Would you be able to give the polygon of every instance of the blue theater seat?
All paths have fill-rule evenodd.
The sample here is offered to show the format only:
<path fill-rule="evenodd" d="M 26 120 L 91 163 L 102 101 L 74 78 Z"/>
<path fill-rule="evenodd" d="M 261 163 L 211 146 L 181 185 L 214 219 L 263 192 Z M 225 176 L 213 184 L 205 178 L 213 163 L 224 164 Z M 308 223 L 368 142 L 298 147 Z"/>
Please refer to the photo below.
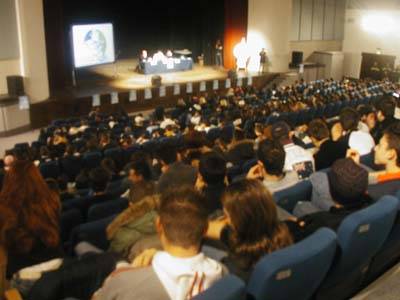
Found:
<path fill-rule="evenodd" d="M 257 263 L 251 276 L 247 288 L 248 293 L 255 300 L 273 299 L 274 300 L 287 300 L 291 299 L 302 300 L 310 299 L 327 273 L 334 258 L 337 246 L 336 235 L 332 230 L 325 228 L 321 228 L 309 237 L 298 243 L 267 255 Z"/>
<path fill-rule="evenodd" d="M 292 212 L 298 201 L 308 201 L 311 199 L 312 189 L 312 185 L 309 180 L 305 180 L 301 181 L 293 186 L 283 190 L 274 193 L 274 198 L 277 204 L 281 207 L 289 212 Z"/>
<path fill-rule="evenodd" d="M 400 257 L 400 190 L 397 195 L 397 198 L 399 202 L 397 215 L 395 223 L 388 237 L 379 251 L 374 257 L 368 270 L 368 274 L 364 282 L 365 285 L 370 283 L 376 279 L 390 268 L 399 261 Z M 390 198 L 393 198 L 393 196 L 383 196 L 379 201 Z"/>
<path fill-rule="evenodd" d="M 39 169 L 44 179 L 50 178 L 57 179 L 60 175 L 61 174 L 59 165 L 57 161 L 50 161 L 46 162 L 42 162 L 39 166 Z"/>
<path fill-rule="evenodd" d="M 128 200 L 124 198 L 119 198 L 121 199 L 116 199 L 111 201 L 107 201 L 107 202 L 94 205 L 89 208 L 88 213 L 87 221 L 90 222 L 102 219 L 108 217 L 112 215 L 118 214 L 128 207 Z"/>
<path fill-rule="evenodd" d="M 245 283 L 240 279 L 234 275 L 227 275 L 218 281 L 213 285 L 205 291 L 192 299 L 195 300 L 212 300 L 216 299 L 221 300 L 245 300 L 246 296 Z"/>
<path fill-rule="evenodd" d="M 316 294 L 316 300 L 333 300 L 348 299 L 360 288 L 369 266 L 372 259 L 381 248 L 388 236 L 393 226 L 398 210 L 398 200 L 392 197 L 388 197 L 366 208 L 356 212 L 345 218 L 337 231 L 338 243 L 340 252 L 329 273 Z"/>

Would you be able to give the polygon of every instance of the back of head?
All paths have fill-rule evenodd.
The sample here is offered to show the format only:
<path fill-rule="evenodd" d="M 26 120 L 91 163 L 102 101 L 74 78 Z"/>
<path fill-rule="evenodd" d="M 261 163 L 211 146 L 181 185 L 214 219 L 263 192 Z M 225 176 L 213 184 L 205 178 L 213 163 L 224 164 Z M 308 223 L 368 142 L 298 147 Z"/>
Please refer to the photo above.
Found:
<path fill-rule="evenodd" d="M 234 248 L 233 250 L 236 254 L 250 257 L 250 264 L 254 263 L 265 254 L 292 244 L 292 238 L 286 226 L 280 223 L 278 219 L 276 206 L 272 196 L 262 183 L 256 180 L 243 180 L 232 184 L 227 188 L 222 198 L 223 207 L 228 215 L 233 231 L 231 243 Z"/>
<path fill-rule="evenodd" d="M 16 160 L 10 167 L 4 178 L 3 187 L 0 194 L 0 227 L 0 243 L 16 252 L 25 253 L 29 252 L 34 246 L 35 240 L 40 236 L 41 241 L 47 246 L 54 247 L 58 245 L 59 239 L 58 231 L 60 204 L 58 196 L 52 192 L 41 175 L 37 167 L 31 161 L 26 161 Z"/>
<path fill-rule="evenodd" d="M 283 121 L 280 121 L 272 125 L 271 131 L 273 139 L 282 143 L 285 140 L 289 139 L 290 127 L 287 123 Z"/>
<path fill-rule="evenodd" d="M 279 176 L 283 174 L 284 165 L 285 163 L 286 154 L 282 145 L 276 141 L 264 140 L 259 145 L 257 154 L 258 158 L 263 164 L 266 172 L 271 175 Z"/>
<path fill-rule="evenodd" d="M 195 247 L 199 247 L 208 225 L 207 213 L 202 206 L 204 200 L 199 192 L 194 189 L 187 186 L 183 186 L 185 187 L 170 189 L 161 195 L 161 201 L 159 213 L 160 221 L 165 237 L 170 244 L 184 248 Z"/>
<path fill-rule="evenodd" d="M 152 179 L 152 173 L 151 168 L 148 162 L 145 158 L 141 159 L 138 159 L 130 163 L 129 168 L 134 170 L 136 174 L 142 176 L 144 181 L 151 181 Z"/>
<path fill-rule="evenodd" d="M 353 131 L 357 130 L 360 118 L 360 117 L 358 113 L 355 109 L 349 107 L 345 107 L 340 113 L 340 122 L 344 131 Z"/>
<path fill-rule="evenodd" d="M 201 157 L 199 167 L 199 171 L 205 183 L 209 184 L 220 184 L 224 183 L 225 178 L 227 170 L 226 165 L 226 161 L 218 154 L 214 152 L 210 152 L 205 154 Z"/>
<path fill-rule="evenodd" d="M 168 165 L 172 164 L 177 161 L 177 151 L 176 147 L 168 145 L 164 145 L 164 146 L 159 148 L 157 152 L 157 156 L 164 164 Z"/>
<path fill-rule="evenodd" d="M 377 108 L 378 112 L 381 112 L 382 114 L 385 118 L 393 118 L 394 116 L 396 105 L 395 101 L 391 98 L 393 97 L 385 96 L 379 103 L 378 101 Z"/>
<path fill-rule="evenodd" d="M 108 184 L 108 183 L 111 179 L 110 174 L 105 169 L 101 167 L 98 167 L 90 171 L 89 175 L 90 185 L 93 191 L 96 192 L 104 192 Z"/>
<path fill-rule="evenodd" d="M 350 207 L 360 205 L 363 197 L 366 193 L 368 185 L 368 172 L 349 158 L 336 160 L 328 174 L 329 183 L 331 195 L 336 202 L 346 207 Z"/>
<path fill-rule="evenodd" d="M 322 120 L 320 119 L 316 119 L 312 121 L 311 121 L 308 127 L 308 135 L 318 141 L 321 141 L 327 138 L 329 138 L 330 134 L 327 124 Z"/>

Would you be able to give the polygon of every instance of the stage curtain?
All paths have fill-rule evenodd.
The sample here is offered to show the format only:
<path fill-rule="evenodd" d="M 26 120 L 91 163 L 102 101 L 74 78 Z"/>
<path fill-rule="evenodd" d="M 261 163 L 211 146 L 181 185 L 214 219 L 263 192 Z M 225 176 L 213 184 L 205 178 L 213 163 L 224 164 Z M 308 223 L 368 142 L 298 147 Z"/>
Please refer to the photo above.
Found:
<path fill-rule="evenodd" d="M 224 67 L 230 69 L 235 67 L 235 59 L 233 55 L 233 49 L 236 44 L 240 42 L 241 38 L 247 36 L 248 16 L 248 0 L 225 0 L 225 20 L 224 43 Z"/>

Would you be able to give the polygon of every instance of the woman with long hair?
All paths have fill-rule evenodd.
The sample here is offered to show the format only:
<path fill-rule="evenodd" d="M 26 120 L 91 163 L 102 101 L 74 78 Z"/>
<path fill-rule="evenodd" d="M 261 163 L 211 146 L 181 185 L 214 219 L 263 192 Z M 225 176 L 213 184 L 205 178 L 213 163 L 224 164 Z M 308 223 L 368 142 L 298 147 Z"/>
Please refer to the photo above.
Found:
<path fill-rule="evenodd" d="M 59 229 L 60 201 L 57 193 L 53 193 L 49 188 L 36 166 L 31 161 L 17 161 L 12 164 L 9 171 L 5 175 L 3 187 L 0 193 L 0 246 L 8 253 L 7 277 L 10 278 L 14 273 L 22 268 L 62 256 L 62 251 L 60 246 Z"/>
<path fill-rule="evenodd" d="M 292 237 L 286 225 L 278 220 L 276 205 L 270 192 L 265 188 L 261 182 L 254 180 L 241 180 L 227 187 L 222 197 L 222 201 L 224 213 L 224 219 L 210 222 L 208 233 L 209 238 L 219 239 L 225 245 L 228 250 L 228 255 L 223 261 L 228 268 L 230 272 L 235 274 L 246 280 L 247 280 L 255 264 L 265 255 L 290 245 L 293 243 Z"/>

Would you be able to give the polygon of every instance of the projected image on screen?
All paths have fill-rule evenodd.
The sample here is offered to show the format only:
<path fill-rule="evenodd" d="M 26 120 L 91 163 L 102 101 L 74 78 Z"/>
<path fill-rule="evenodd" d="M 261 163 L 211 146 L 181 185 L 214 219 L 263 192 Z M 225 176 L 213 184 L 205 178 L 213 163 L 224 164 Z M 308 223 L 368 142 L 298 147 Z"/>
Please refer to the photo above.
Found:
<path fill-rule="evenodd" d="M 111 23 L 106 24 L 80 25 L 72 26 L 72 32 L 74 59 L 74 63 L 76 68 L 84 67 L 114 62 L 115 58 L 114 46 L 113 27 Z"/>

